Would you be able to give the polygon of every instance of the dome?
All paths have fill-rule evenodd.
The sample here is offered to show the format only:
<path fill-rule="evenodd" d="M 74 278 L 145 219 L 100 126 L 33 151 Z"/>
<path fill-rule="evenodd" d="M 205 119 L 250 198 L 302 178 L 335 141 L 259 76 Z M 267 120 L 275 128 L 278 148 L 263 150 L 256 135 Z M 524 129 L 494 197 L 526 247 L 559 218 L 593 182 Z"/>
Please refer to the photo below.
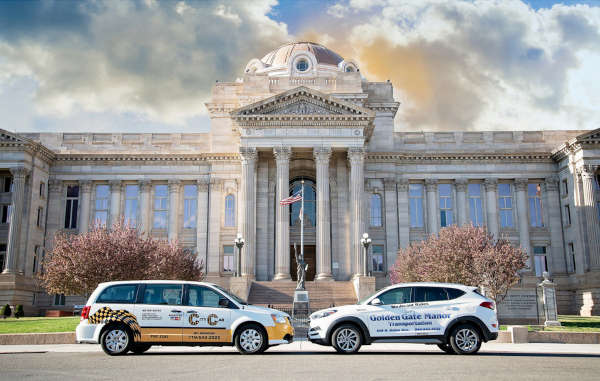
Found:
<path fill-rule="evenodd" d="M 298 52 L 305 52 L 307 51 L 313 54 L 318 64 L 323 64 L 336 66 L 344 60 L 340 55 L 325 47 L 319 44 L 311 42 L 291 42 L 283 45 L 265 55 L 261 60 L 265 65 L 272 66 L 285 66 L 293 55 Z"/>

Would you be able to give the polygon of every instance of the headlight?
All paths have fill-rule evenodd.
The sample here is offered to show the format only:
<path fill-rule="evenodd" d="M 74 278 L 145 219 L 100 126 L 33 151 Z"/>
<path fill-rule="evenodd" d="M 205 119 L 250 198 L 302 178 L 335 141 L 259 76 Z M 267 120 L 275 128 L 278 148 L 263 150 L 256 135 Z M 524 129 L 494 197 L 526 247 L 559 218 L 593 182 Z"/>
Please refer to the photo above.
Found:
<path fill-rule="evenodd" d="M 271 316 L 274 322 L 277 323 L 282 324 L 287 323 L 286 317 L 282 315 L 278 315 L 272 314 Z"/>
<path fill-rule="evenodd" d="M 320 311 L 316 312 L 310 316 L 310 320 L 313 320 L 323 318 L 331 315 L 337 312 L 338 311 L 334 309 L 332 310 L 328 310 Z"/>

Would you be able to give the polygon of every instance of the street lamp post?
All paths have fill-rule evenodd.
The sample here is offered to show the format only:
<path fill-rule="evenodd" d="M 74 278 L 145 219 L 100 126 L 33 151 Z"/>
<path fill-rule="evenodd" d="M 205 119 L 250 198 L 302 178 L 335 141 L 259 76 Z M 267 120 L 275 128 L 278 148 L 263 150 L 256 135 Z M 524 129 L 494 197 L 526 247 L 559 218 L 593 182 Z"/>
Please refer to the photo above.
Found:
<path fill-rule="evenodd" d="M 368 262 L 368 258 L 367 254 L 368 252 L 368 248 L 370 245 L 372 241 L 369 237 L 368 233 L 364 233 L 360 241 L 363 246 L 364 250 L 364 256 L 363 271 L 363 275 L 367 276 Z"/>
<path fill-rule="evenodd" d="M 241 274 L 241 254 L 242 246 L 243 248 L 245 242 L 240 233 L 239 232 L 234 242 L 235 244 L 238 249 L 238 253 L 236 263 L 236 269 L 235 276 L 240 278 Z"/>

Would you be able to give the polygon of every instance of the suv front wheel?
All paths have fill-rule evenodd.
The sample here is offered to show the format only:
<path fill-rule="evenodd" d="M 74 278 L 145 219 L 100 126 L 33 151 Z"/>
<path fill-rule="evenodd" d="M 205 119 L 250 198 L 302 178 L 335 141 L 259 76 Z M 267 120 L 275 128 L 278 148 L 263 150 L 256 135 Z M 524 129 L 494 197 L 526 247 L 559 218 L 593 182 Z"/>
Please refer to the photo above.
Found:
<path fill-rule="evenodd" d="M 333 333 L 332 338 L 332 344 L 338 353 L 347 354 L 356 353 L 360 348 L 362 344 L 362 340 L 361 333 L 357 327 L 349 324 L 339 326 Z"/>
<path fill-rule="evenodd" d="M 481 337 L 477 329 L 473 325 L 467 324 L 463 324 L 453 328 L 449 341 L 451 346 L 455 353 L 460 354 L 474 354 L 478 352 L 481 346 Z"/>
<path fill-rule="evenodd" d="M 103 332 L 100 340 L 103 351 L 107 354 L 113 356 L 122 355 L 127 353 L 132 342 L 132 336 L 128 328 L 123 325 L 119 324 L 110 327 Z"/>

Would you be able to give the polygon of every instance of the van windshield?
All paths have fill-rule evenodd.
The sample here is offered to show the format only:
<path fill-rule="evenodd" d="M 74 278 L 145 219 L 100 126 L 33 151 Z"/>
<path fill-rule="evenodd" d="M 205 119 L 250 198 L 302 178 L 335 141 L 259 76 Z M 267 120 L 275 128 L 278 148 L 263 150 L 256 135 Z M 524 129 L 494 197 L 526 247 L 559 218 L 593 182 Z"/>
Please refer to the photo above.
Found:
<path fill-rule="evenodd" d="M 241 298 L 236 295 L 232 293 L 227 291 L 221 287 L 217 285 L 213 285 L 213 286 L 232 299 L 238 303 L 242 305 L 248 305 L 248 303 Z"/>

